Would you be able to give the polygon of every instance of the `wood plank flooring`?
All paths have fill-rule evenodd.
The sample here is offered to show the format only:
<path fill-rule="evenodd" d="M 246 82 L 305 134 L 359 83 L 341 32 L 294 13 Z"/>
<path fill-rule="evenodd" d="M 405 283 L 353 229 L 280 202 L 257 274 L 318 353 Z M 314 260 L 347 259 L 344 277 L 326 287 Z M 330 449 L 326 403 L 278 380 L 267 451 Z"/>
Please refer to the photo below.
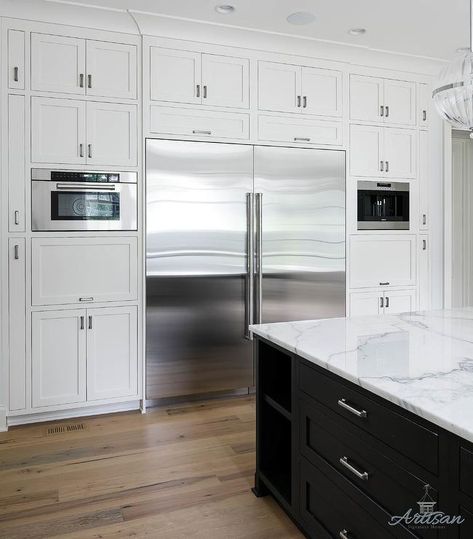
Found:
<path fill-rule="evenodd" d="M 151 410 L 146 416 L 135 412 L 11 428 L 9 432 L 0 434 L 0 539 L 47 538 L 133 538 L 278 539 L 294 539 L 303 537 L 271 497 L 257 499 L 251 492 L 255 463 L 255 405 L 253 396 L 233 399 L 211 401 Z"/>

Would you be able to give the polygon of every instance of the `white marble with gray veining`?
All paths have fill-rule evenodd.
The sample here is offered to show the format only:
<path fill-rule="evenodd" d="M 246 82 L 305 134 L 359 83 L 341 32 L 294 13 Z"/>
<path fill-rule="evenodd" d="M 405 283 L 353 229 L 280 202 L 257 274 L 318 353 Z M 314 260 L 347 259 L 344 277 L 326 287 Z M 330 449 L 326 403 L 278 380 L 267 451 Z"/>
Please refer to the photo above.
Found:
<path fill-rule="evenodd" d="M 256 325 L 251 327 L 253 332 L 342 377 L 459 436 L 473 442 L 473 308 L 406 313 L 395 315 L 355 317 Z"/>

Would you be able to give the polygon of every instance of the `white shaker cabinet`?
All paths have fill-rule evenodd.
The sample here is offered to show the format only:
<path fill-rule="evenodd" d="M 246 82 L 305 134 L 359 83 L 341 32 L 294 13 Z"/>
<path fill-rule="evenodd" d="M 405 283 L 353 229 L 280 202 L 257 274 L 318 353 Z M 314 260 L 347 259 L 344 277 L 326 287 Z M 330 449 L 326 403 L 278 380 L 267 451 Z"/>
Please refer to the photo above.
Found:
<path fill-rule="evenodd" d="M 384 148 L 383 144 L 384 140 L 383 133 L 384 128 L 375 126 L 350 125 L 350 172 L 353 176 L 370 177 L 379 177 L 383 176 L 382 168 L 384 172 L 383 152 Z"/>
<path fill-rule="evenodd" d="M 8 95 L 8 102 L 8 201 L 9 215 L 8 219 L 10 232 L 25 232 L 25 226 L 26 209 L 25 202 L 27 180 L 25 176 L 25 152 L 26 136 L 25 113 L 25 97 L 22 95 Z"/>
<path fill-rule="evenodd" d="M 37 163 L 55 163 L 86 164 L 86 103 L 80 100 L 31 97 L 31 161 Z"/>
<path fill-rule="evenodd" d="M 136 105 L 94 102 L 87 102 L 87 147 L 86 158 L 88 164 L 98 165 L 137 166 L 137 141 L 138 137 L 137 126 L 137 109 Z"/>
<path fill-rule="evenodd" d="M 8 245 L 8 269 L 9 273 L 8 282 L 9 328 L 9 410 L 20 410 L 26 408 L 26 281 L 26 240 L 22 238 L 10 238 Z"/>
<path fill-rule="evenodd" d="M 350 120 L 355 121 L 363 121 L 377 123 L 382 119 L 381 114 L 381 107 L 383 103 L 383 91 L 384 93 L 383 79 L 372 77 L 351 74 L 350 77 Z"/>
<path fill-rule="evenodd" d="M 404 312 L 411 312 L 416 310 L 416 293 L 415 289 L 410 289 L 406 290 L 384 291 L 384 314 L 396 314 Z"/>
<path fill-rule="evenodd" d="M 418 84 L 418 98 L 419 102 L 418 111 L 418 124 L 420 128 L 428 128 L 429 126 L 431 110 L 432 94 L 430 87 L 426 84 Z"/>
<path fill-rule="evenodd" d="M 202 103 L 206 105 L 236 108 L 249 108 L 249 60 L 247 59 L 209 54 L 202 54 L 202 62 L 201 66 L 202 72 Z"/>
<path fill-rule="evenodd" d="M 356 316 L 374 315 L 383 314 L 383 292 L 374 291 L 370 292 L 356 292 L 350 293 L 349 300 L 349 312 L 351 317 Z"/>
<path fill-rule="evenodd" d="M 390 291 L 379 289 L 379 290 L 367 292 L 354 292 L 350 294 L 350 316 L 363 316 L 385 314 L 395 314 L 405 312 L 410 312 L 416 309 L 416 293 L 415 289 L 398 290 L 390 290 Z"/>
<path fill-rule="evenodd" d="M 383 153 L 384 161 L 384 172 L 383 176 L 395 178 L 415 178 L 417 171 L 417 130 L 394 128 L 389 127 L 384 129 Z"/>
<path fill-rule="evenodd" d="M 137 306 L 119 307 L 87 309 L 87 401 L 136 395 L 138 390 L 137 384 L 138 376 L 137 345 Z"/>
<path fill-rule="evenodd" d="M 430 269 L 431 265 L 430 258 L 430 244 L 429 237 L 426 233 L 419 236 L 418 257 L 418 308 L 421 310 L 427 310 L 431 308 L 431 274 Z"/>
<path fill-rule="evenodd" d="M 283 112 L 299 112 L 301 104 L 301 98 L 302 92 L 301 85 L 300 66 L 272 62 L 260 61 L 258 65 L 258 106 L 259 110 Z"/>
<path fill-rule="evenodd" d="M 415 126 L 417 121 L 416 114 L 416 87 L 415 83 L 397 80 L 385 79 L 384 84 L 384 113 L 385 123 L 390 125 L 411 126 Z"/>
<path fill-rule="evenodd" d="M 32 407 L 54 406 L 64 404 L 86 402 L 86 309 L 38 312 L 32 312 Z"/>
<path fill-rule="evenodd" d="M 37 91 L 76 94 L 85 95 L 86 58 L 85 53 L 85 39 L 36 33 L 31 33 L 31 89 Z"/>
<path fill-rule="evenodd" d="M 323 116 L 338 117 L 342 116 L 342 73 L 338 71 L 308 67 L 302 67 L 301 75 L 302 77 L 302 113 L 318 115 Z"/>
<path fill-rule="evenodd" d="M 419 228 L 422 230 L 427 230 L 430 225 L 430 177 L 429 154 L 429 133 L 426 131 L 420 131 L 419 134 L 419 213 Z"/>
<path fill-rule="evenodd" d="M 86 92 L 88 96 L 107 97 L 111 97 L 125 99 L 136 99 L 137 95 L 137 47 L 133 45 L 91 40 L 87 40 L 86 48 L 87 66 L 87 85 Z"/>
<path fill-rule="evenodd" d="M 7 43 L 8 51 L 8 64 L 7 62 L 8 74 L 7 76 L 8 84 L 9 89 L 18 89 L 23 90 L 25 87 L 25 31 L 10 29 L 8 31 Z"/>

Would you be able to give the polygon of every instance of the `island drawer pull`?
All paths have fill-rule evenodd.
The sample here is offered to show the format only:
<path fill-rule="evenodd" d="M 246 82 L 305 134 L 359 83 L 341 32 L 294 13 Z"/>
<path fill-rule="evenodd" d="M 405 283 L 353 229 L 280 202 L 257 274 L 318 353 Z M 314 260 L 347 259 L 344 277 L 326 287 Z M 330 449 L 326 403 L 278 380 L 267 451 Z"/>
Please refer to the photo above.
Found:
<path fill-rule="evenodd" d="M 340 531 L 339 534 L 340 539 L 351 539 L 352 535 L 347 531 L 349 530 L 344 529 Z"/>
<path fill-rule="evenodd" d="M 370 475 L 366 472 L 362 472 L 348 462 L 348 457 L 344 456 L 339 459 L 340 464 L 341 464 L 357 477 L 362 480 L 368 480 Z"/>
<path fill-rule="evenodd" d="M 347 403 L 346 399 L 343 398 L 338 400 L 338 405 L 343 408 L 360 418 L 366 418 L 368 414 L 366 410 L 360 410 L 354 407 Z"/>

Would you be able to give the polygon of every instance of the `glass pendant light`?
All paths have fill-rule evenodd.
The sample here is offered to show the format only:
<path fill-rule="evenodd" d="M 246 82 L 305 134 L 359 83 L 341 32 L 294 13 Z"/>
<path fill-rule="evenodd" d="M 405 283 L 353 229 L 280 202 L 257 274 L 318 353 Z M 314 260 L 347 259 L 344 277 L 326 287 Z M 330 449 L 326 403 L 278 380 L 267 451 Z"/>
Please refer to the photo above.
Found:
<path fill-rule="evenodd" d="M 472 25 L 473 7 L 473 0 L 470 0 L 470 49 L 466 52 L 460 53 L 454 58 L 452 62 L 441 71 L 436 85 L 432 95 L 436 107 L 441 117 L 447 121 L 455 128 L 470 131 L 470 137 L 473 138 L 473 29 Z"/>

